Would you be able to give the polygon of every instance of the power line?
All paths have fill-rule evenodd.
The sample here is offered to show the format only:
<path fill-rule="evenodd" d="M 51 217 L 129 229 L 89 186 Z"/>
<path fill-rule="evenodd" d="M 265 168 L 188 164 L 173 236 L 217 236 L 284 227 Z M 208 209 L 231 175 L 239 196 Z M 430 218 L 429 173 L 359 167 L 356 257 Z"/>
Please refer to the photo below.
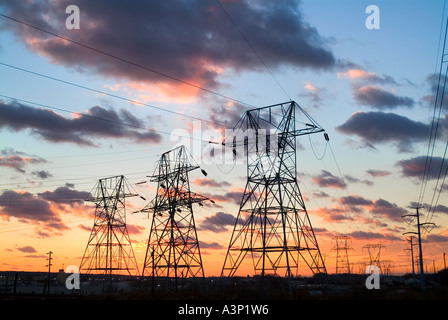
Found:
<path fill-rule="evenodd" d="M 239 100 L 230 97 L 212 90 L 203 87 L 175 77 L 156 70 L 128 60 L 109 53 L 77 41 L 68 38 L 55 33 L 33 25 L 28 23 L 0 13 L 0 17 L 2 17 L 40 31 L 74 44 L 93 51 L 104 55 L 114 59 L 128 64 L 151 72 L 158 75 L 180 83 L 185 84 L 208 93 L 227 99 L 240 104 L 252 107 L 254 106 Z"/>
<path fill-rule="evenodd" d="M 428 212 L 429 212 L 428 216 L 427 217 L 426 222 L 431 221 L 436 209 L 438 201 L 439 201 L 440 195 L 443 190 L 444 185 L 446 176 L 447 176 L 448 170 L 448 165 L 443 176 L 443 179 L 439 189 L 438 187 L 442 174 L 443 168 L 445 161 L 448 148 L 448 143 L 447 141 L 445 148 L 444 153 L 440 167 L 436 183 L 435 185 L 433 194 Z M 439 193 L 438 194 L 436 199 L 434 203 L 434 199 L 437 193 Z"/>
<path fill-rule="evenodd" d="M 85 86 L 68 81 L 60 79 L 37 72 L 15 66 L 8 64 L 0 62 L 0 65 L 31 74 L 48 79 L 83 89 L 122 100 L 128 101 L 132 103 L 151 108 L 161 111 L 174 114 L 181 116 L 214 124 L 225 126 L 225 124 L 220 123 L 193 116 L 174 111 L 166 109 L 145 103 L 138 101 L 139 100 L 130 99 L 110 93 Z"/>
<path fill-rule="evenodd" d="M 125 126 L 151 131 L 154 133 L 165 134 L 165 135 L 176 136 L 180 138 L 187 138 L 193 140 L 204 142 L 208 143 L 209 141 L 204 140 L 193 137 L 187 137 L 163 131 L 145 127 L 138 125 L 131 124 L 118 121 L 91 115 L 85 113 L 77 112 L 72 111 L 39 103 L 13 97 L 0 94 L 0 98 L 1 97 L 22 102 L 50 109 L 77 115 L 94 119 L 108 122 L 120 125 Z"/>
<path fill-rule="evenodd" d="M 448 73 L 448 67 L 446 72 L 444 81 L 442 95 L 440 99 L 439 98 L 440 86 L 444 61 L 448 28 L 448 16 L 447 19 L 445 29 L 445 33 L 440 64 L 439 72 L 437 82 L 437 87 L 435 91 L 433 112 L 430 130 L 430 132 L 427 150 L 425 161 L 425 166 L 424 171 L 422 177 L 422 182 L 418 202 L 420 206 L 422 204 L 425 191 L 429 176 L 432 159 L 434 152 L 435 145 L 441 112 L 443 105 L 443 101 Z M 438 101 L 440 101 L 440 107 L 437 106 Z M 438 115 L 436 118 L 436 112 L 438 108 Z M 440 35 L 442 34 L 442 30 L 440 30 Z M 442 19 L 443 21 L 443 14 Z M 440 45 L 440 38 L 439 43 Z"/>
<path fill-rule="evenodd" d="M 120 125 L 127 126 L 135 128 L 148 130 L 151 131 L 166 134 L 170 134 L 162 131 L 158 131 L 154 129 L 148 129 L 148 128 L 137 125 L 122 122 L 114 120 L 91 115 L 84 113 L 72 111 L 39 103 L 13 97 L 0 94 L 0 98 L 1 97 L 22 102 L 47 108 L 50 109 L 59 111 L 73 114 L 94 119 L 108 122 Z"/>
<path fill-rule="evenodd" d="M 438 76 L 436 93 L 434 99 L 433 119 L 431 125 L 431 131 L 428 144 L 428 148 L 425 163 L 425 169 L 422 180 L 422 186 L 419 201 L 419 205 L 422 205 L 425 191 L 428 182 L 431 165 L 434 152 L 441 113 L 443 106 L 448 75 L 448 66 L 446 69 L 445 74 L 443 77 L 443 85 L 441 90 L 442 69 L 447 61 L 443 61 L 446 55 L 445 51 L 448 32 L 448 16 L 447 18 L 442 53 L 440 63 L 440 68 Z M 428 210 L 428 214 L 426 218 L 426 222 L 431 221 L 437 207 L 437 204 L 440 198 L 440 195 L 443 190 L 446 177 L 448 173 L 448 167 L 445 171 L 440 188 L 438 188 L 440 180 L 441 180 L 447 153 L 448 145 L 448 140 L 447 142 L 444 151 L 438 174 L 431 200 L 430 206 Z M 434 135 L 432 135 L 434 124 L 435 123 Z M 438 108 L 438 115 L 436 119 L 436 111 Z M 429 155 L 429 150 L 431 147 L 431 155 Z M 424 228 L 423 233 L 428 232 Z M 441 89 L 440 99 L 439 97 L 440 89 Z M 440 38 L 439 40 L 439 46 L 440 44 Z"/>
<path fill-rule="evenodd" d="M 249 47 L 254 53 L 260 61 L 264 66 L 272 78 L 283 92 L 288 98 L 290 101 L 292 100 L 284 88 L 278 80 L 271 71 L 260 55 L 258 53 L 254 47 L 243 33 L 236 22 L 224 7 L 220 1 L 221 0 L 216 0 L 219 5 L 232 23 L 234 25 L 238 32 L 248 45 Z"/>

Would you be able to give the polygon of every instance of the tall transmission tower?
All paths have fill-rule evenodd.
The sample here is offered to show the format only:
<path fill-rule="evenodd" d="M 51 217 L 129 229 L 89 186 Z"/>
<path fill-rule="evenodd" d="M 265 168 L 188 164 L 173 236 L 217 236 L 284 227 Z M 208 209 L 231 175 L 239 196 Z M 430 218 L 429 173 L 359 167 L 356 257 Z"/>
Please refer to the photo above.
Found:
<path fill-rule="evenodd" d="M 86 200 L 94 202 L 96 206 L 95 212 L 94 223 L 81 263 L 80 268 L 88 273 L 103 273 L 107 275 L 126 273 L 130 275 L 138 274 L 138 267 L 127 228 L 126 223 L 125 199 L 129 197 L 138 196 L 138 194 L 131 193 L 129 185 L 125 179 L 123 175 L 100 179 L 91 193 L 92 197 Z"/>
<path fill-rule="evenodd" d="M 313 273 L 327 273 L 297 180 L 296 151 L 296 137 L 324 131 L 295 101 L 283 103 L 246 111 L 239 123 L 238 133 L 233 137 L 233 147 L 244 146 L 247 160 L 247 181 L 223 266 L 221 275 L 234 276 L 238 269 L 248 256 L 252 258 L 254 272 L 258 275 L 274 274 L 289 277 L 296 275 L 301 258 Z"/>
<path fill-rule="evenodd" d="M 336 252 L 336 274 L 342 273 L 346 273 L 350 274 L 351 272 L 349 260 L 348 251 L 352 249 L 349 245 L 348 243 L 350 239 L 350 237 L 346 236 L 335 236 L 333 239 L 335 243 L 335 246 L 331 249 Z"/>
<path fill-rule="evenodd" d="M 189 172 L 200 167 L 190 162 L 190 155 L 183 145 L 162 154 L 161 159 L 157 162 L 155 171 L 151 181 L 158 183 L 156 197 L 141 211 L 153 214 L 153 218 L 146 253 L 142 276 L 152 276 L 153 280 L 158 277 L 175 279 L 177 285 L 178 278 L 193 277 L 204 277 L 204 272 L 193 212 L 193 204 L 200 203 L 208 198 L 190 191 Z M 203 175 L 207 173 L 202 170 Z"/>
<path fill-rule="evenodd" d="M 370 265 L 374 265 L 378 267 L 381 273 L 382 271 L 381 254 L 381 250 L 386 248 L 384 245 L 380 244 L 367 244 L 362 248 L 367 249 L 369 256 L 369 260 L 368 260 Z"/>

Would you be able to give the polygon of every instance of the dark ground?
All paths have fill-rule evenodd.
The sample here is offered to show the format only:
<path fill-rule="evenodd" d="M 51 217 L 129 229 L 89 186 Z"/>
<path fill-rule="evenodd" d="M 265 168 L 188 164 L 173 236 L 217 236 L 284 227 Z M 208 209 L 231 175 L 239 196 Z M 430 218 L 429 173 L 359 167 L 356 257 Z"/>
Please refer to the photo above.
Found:
<path fill-rule="evenodd" d="M 262 301 L 275 300 L 334 300 L 338 301 L 345 300 L 448 300 L 448 268 L 435 274 L 425 274 L 426 291 L 422 292 L 418 274 L 415 281 L 411 275 L 395 276 L 380 276 L 380 289 L 366 289 L 365 282 L 369 275 L 355 274 L 329 275 L 318 274 L 313 277 L 298 277 L 289 281 L 285 278 L 268 276 L 264 277 L 237 277 L 231 278 L 211 277 L 196 279 L 179 279 L 177 283 L 173 280 L 156 279 L 153 283 L 152 278 L 148 278 L 114 275 L 112 279 L 103 275 L 81 275 L 80 282 L 80 289 L 67 290 L 65 286 L 65 274 L 51 273 L 50 294 L 47 290 L 47 274 L 31 272 L 0 272 L 0 299 L 16 300 L 23 299 L 108 300 L 176 300 L 202 301 L 225 300 L 231 301 L 244 300 L 258 300 Z"/>

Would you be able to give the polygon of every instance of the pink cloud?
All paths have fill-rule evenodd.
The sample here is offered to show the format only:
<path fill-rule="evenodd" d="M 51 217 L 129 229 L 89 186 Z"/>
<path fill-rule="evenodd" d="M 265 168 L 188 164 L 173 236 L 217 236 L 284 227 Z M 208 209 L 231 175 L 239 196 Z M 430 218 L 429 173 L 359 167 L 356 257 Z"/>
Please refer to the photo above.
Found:
<path fill-rule="evenodd" d="M 345 72 L 337 73 L 338 78 L 360 79 L 366 79 L 373 78 L 377 77 L 377 74 L 373 72 L 366 72 L 365 70 L 359 69 L 351 69 Z"/>

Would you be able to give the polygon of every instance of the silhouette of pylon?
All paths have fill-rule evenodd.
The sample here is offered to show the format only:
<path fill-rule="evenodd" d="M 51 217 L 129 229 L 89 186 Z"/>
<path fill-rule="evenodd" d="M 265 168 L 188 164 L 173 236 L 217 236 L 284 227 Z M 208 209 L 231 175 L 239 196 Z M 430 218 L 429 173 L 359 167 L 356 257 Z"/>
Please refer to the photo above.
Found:
<path fill-rule="evenodd" d="M 350 237 L 346 236 L 336 236 L 332 239 L 335 241 L 335 246 L 331 249 L 336 252 L 336 274 L 345 273 L 351 273 L 350 264 L 349 262 L 348 251 L 352 249 L 348 244 Z"/>
<path fill-rule="evenodd" d="M 363 249 L 367 249 L 369 255 L 369 259 L 368 261 L 370 265 L 374 265 L 378 267 L 381 273 L 383 273 L 382 269 L 381 254 L 381 250 L 386 248 L 387 247 L 381 244 L 368 244 L 363 247 Z"/>
<path fill-rule="evenodd" d="M 296 137 L 324 131 L 294 100 L 289 102 L 247 111 L 239 123 L 238 133 L 230 144 L 234 146 L 244 145 L 247 159 L 247 182 L 241 202 L 238 215 L 230 241 L 221 275 L 234 276 L 238 269 L 250 254 L 255 274 L 260 275 L 272 274 L 290 277 L 298 273 L 299 260 L 303 260 L 313 273 L 326 273 L 325 266 L 305 205 L 297 180 L 296 157 Z M 303 125 L 298 125 L 298 114 Z M 234 155 L 238 154 L 234 148 Z"/>
<path fill-rule="evenodd" d="M 208 198 L 190 191 L 189 178 L 188 173 L 200 167 L 191 163 L 189 154 L 184 146 L 180 146 L 163 154 L 157 163 L 155 172 L 151 180 L 158 183 L 156 197 L 142 211 L 154 214 L 153 216 L 143 270 L 143 276 L 151 276 L 155 278 L 174 278 L 177 284 L 177 278 L 194 277 L 204 277 L 204 272 L 193 212 L 193 204 L 202 202 Z M 201 171 L 206 175 L 205 171 Z"/>
<path fill-rule="evenodd" d="M 95 213 L 94 224 L 79 268 L 87 273 L 102 273 L 111 275 L 113 274 L 126 273 L 130 275 L 134 275 L 138 274 L 138 267 L 127 228 L 126 223 L 125 199 L 131 197 L 139 195 L 130 192 L 129 186 L 123 175 L 101 179 L 99 180 L 92 194 L 92 197 L 85 200 L 94 202 L 96 206 Z"/>

